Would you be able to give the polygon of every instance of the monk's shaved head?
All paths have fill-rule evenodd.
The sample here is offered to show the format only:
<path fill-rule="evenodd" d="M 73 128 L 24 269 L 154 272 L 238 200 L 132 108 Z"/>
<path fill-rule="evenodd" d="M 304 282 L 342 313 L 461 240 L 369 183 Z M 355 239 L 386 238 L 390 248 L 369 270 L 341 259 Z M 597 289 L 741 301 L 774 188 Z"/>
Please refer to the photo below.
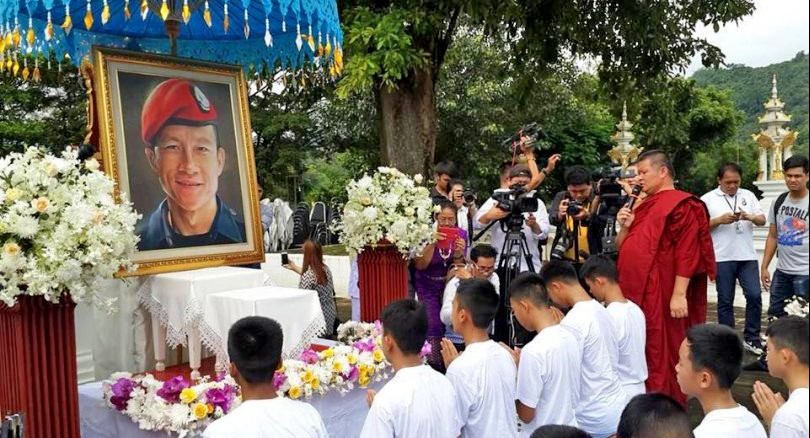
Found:
<path fill-rule="evenodd" d="M 659 168 L 664 167 L 671 178 L 675 179 L 675 174 L 673 166 L 667 154 L 660 150 L 651 150 L 641 153 L 635 163 L 639 163 L 646 160 L 652 168 Z"/>

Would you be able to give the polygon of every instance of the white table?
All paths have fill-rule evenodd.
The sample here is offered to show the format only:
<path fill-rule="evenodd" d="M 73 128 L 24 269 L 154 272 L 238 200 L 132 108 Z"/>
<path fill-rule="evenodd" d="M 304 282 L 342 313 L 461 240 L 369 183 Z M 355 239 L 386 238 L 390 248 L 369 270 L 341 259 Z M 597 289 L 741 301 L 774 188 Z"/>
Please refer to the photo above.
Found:
<path fill-rule="evenodd" d="M 159 432 L 152 432 L 140 430 L 137 424 L 121 413 L 105 406 L 103 399 L 101 382 L 93 382 L 79 386 L 79 408 L 81 437 L 86 438 L 167 438 L 167 434 Z M 324 396 L 315 396 L 310 400 L 304 400 L 313 406 L 320 413 L 330 437 L 337 438 L 354 438 L 359 436 L 368 411 L 366 400 L 367 390 L 356 388 L 345 395 L 335 392 L 328 393 Z M 380 390 L 385 382 L 377 382 L 370 384 L 369 389 Z"/>
<path fill-rule="evenodd" d="M 317 292 L 308 290 L 270 286 L 209 294 L 206 299 L 205 314 L 206 325 L 212 329 L 212 339 L 222 345 L 217 351 L 217 364 L 220 369 L 229 362 L 227 354 L 227 338 L 230 327 L 241 318 L 249 316 L 263 316 L 276 320 L 282 327 L 284 338 L 282 352 L 283 358 L 295 358 L 303 351 L 320 335 L 326 332 L 325 322 Z"/>
<path fill-rule="evenodd" d="M 218 267 L 196 270 L 154 275 L 148 278 L 138 290 L 138 299 L 151 314 L 156 365 L 156 370 L 161 371 L 165 368 L 166 350 L 167 343 L 171 348 L 187 344 L 189 351 L 189 360 L 193 378 L 200 378 L 199 371 L 201 360 L 201 343 L 216 354 L 221 355 L 222 343 L 213 338 L 213 332 L 205 322 L 205 300 L 209 294 L 231 290 L 257 287 L 264 284 L 266 277 L 262 270 L 234 267 Z"/>

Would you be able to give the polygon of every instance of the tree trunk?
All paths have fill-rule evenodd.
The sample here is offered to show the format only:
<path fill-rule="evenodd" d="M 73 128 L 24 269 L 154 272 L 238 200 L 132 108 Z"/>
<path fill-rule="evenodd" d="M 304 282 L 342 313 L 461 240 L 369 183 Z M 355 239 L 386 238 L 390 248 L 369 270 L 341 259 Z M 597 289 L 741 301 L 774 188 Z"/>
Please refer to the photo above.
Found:
<path fill-rule="evenodd" d="M 409 78 L 399 83 L 395 89 L 388 89 L 383 86 L 378 87 L 375 92 L 378 114 L 382 163 L 411 175 L 418 173 L 427 175 L 433 164 L 437 133 L 437 126 L 433 74 L 427 70 L 420 70 L 411 74 Z"/>

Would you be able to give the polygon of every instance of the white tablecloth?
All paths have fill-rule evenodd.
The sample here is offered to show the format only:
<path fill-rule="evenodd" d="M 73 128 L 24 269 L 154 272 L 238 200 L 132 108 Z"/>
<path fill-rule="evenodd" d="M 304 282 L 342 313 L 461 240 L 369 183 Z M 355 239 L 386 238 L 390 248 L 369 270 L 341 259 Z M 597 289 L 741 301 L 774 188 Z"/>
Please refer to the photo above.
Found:
<path fill-rule="evenodd" d="M 218 357 L 217 364 L 224 364 L 228 363 L 227 352 L 227 340 L 228 332 L 233 323 L 244 317 L 251 316 L 262 316 L 274 319 L 282 326 L 284 337 L 282 352 L 284 358 L 295 358 L 326 330 L 325 323 L 318 296 L 315 291 L 271 286 L 238 290 L 207 295 L 204 315 L 207 324 L 213 331 L 214 340 L 222 344 L 223 360 Z"/>
<path fill-rule="evenodd" d="M 94 382 L 79 386 L 79 408 L 81 437 L 86 438 L 166 438 L 168 434 L 157 432 L 149 432 L 140 430 L 137 424 L 131 421 L 127 416 L 105 406 L 102 395 L 101 382 Z M 366 390 L 357 388 L 344 395 L 335 392 L 331 392 L 322 397 L 315 396 L 309 403 L 313 405 L 320 414 L 331 438 L 354 438 L 359 436 L 368 411 L 366 403 Z M 383 386 L 384 382 L 370 384 L 371 389 L 379 390 Z"/>
<path fill-rule="evenodd" d="M 216 353 L 214 349 L 219 346 L 206 337 L 211 333 L 206 327 L 199 325 L 203 322 L 205 299 L 208 294 L 237 289 L 243 289 L 262 286 L 265 281 L 265 274 L 260 270 L 235 267 L 219 267 L 196 270 L 162 274 L 149 277 L 138 290 L 138 299 L 147 309 L 167 330 L 167 344 L 173 348 L 179 345 L 186 345 L 186 339 L 191 329 L 200 329 L 203 344 Z"/>

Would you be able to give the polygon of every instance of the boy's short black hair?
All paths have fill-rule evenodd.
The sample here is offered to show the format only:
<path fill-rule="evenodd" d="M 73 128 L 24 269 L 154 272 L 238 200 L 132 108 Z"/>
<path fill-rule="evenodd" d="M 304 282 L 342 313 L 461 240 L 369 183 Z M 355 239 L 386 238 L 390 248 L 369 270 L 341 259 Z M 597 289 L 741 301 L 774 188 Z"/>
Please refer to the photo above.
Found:
<path fill-rule="evenodd" d="M 804 173 L 808 175 L 809 168 L 808 170 L 809 165 L 807 157 L 800 155 L 793 155 L 785 160 L 783 164 L 783 170 L 786 171 L 790 169 L 797 168 L 802 168 Z"/>
<path fill-rule="evenodd" d="M 271 382 L 274 374 L 281 364 L 281 354 L 283 343 L 283 332 L 281 326 L 274 320 L 259 316 L 249 316 L 241 319 L 234 323 L 229 330 L 227 347 L 230 360 L 235 366 L 241 376 L 249 383 L 254 384 Z"/>
<path fill-rule="evenodd" d="M 567 169 L 564 174 L 564 179 L 566 186 L 573 186 L 587 184 L 592 184 L 592 175 L 590 171 L 583 166 L 579 165 L 575 165 Z"/>
<path fill-rule="evenodd" d="M 459 177 L 459 171 L 457 165 L 452 161 L 447 160 L 437 163 L 434 167 L 434 175 L 448 175 L 451 179 L 455 179 Z"/>
<path fill-rule="evenodd" d="M 666 395 L 658 393 L 638 394 L 627 404 L 622 413 L 617 432 L 617 438 L 690 438 L 694 436 L 688 415 L 677 401 Z"/>
<path fill-rule="evenodd" d="M 615 262 L 608 256 L 599 254 L 601 255 L 593 255 L 588 258 L 580 270 L 580 276 L 584 279 L 593 280 L 598 277 L 602 277 L 614 283 L 618 283 L 618 273 Z"/>
<path fill-rule="evenodd" d="M 766 332 L 769 339 L 778 347 L 782 349 L 787 349 L 795 353 L 801 364 L 808 365 L 809 361 L 810 349 L 810 324 L 807 318 L 796 316 L 787 316 L 779 319 L 772 322 Z"/>
<path fill-rule="evenodd" d="M 488 244 L 479 244 L 472 248 L 470 255 L 470 259 L 475 263 L 480 257 L 487 258 L 497 258 L 497 250 L 492 246 Z"/>
<path fill-rule="evenodd" d="M 508 292 L 510 299 L 518 300 L 523 299 L 527 300 L 539 307 L 551 307 L 551 301 L 543 280 L 540 275 L 530 272 L 524 272 L 516 277 L 509 286 Z"/>
<path fill-rule="evenodd" d="M 538 428 L 531 434 L 530 438 L 591 438 L 590 434 L 575 427 L 566 425 L 543 425 Z"/>
<path fill-rule="evenodd" d="M 579 284 L 579 279 L 575 270 L 571 263 L 561 260 L 550 260 L 544 263 L 540 271 L 540 275 L 545 283 L 548 284 L 554 281 L 557 281 L 569 284 Z"/>
<path fill-rule="evenodd" d="M 690 358 L 695 369 L 708 370 L 714 377 L 721 389 L 730 389 L 735 381 L 740 376 L 742 366 L 743 350 L 742 342 L 739 335 L 732 328 L 719 324 L 702 324 L 690 328 L 687 333 L 687 341 L 690 353 Z"/>
<path fill-rule="evenodd" d="M 420 353 L 426 340 L 428 327 L 427 314 L 424 304 L 412 299 L 405 299 L 390 303 L 383 310 L 380 318 L 383 328 L 384 334 L 392 337 L 402 352 L 407 355 L 416 355 Z"/>
<path fill-rule="evenodd" d="M 499 298 L 494 286 L 488 280 L 476 278 L 461 280 L 456 292 L 456 297 L 459 307 L 466 310 L 471 313 L 473 325 L 480 329 L 487 329 L 494 319 L 496 313 L 498 308 Z"/>

